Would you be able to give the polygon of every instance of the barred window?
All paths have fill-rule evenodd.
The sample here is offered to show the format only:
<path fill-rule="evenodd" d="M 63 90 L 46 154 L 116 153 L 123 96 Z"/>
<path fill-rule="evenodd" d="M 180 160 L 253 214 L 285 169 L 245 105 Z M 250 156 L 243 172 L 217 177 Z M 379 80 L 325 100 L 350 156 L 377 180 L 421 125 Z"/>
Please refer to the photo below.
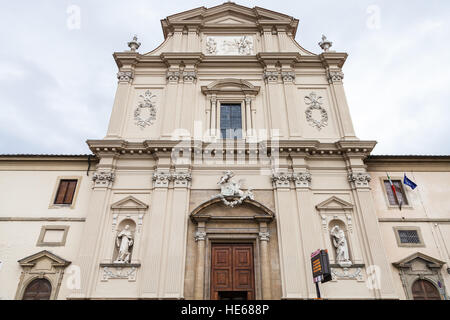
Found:
<path fill-rule="evenodd" d="M 419 235 L 417 230 L 397 230 L 399 236 L 400 242 L 400 243 L 405 244 L 419 244 L 421 243 Z"/>
<path fill-rule="evenodd" d="M 395 187 L 397 196 L 399 201 L 401 201 L 402 205 L 408 205 L 408 201 L 406 197 L 404 189 L 401 180 L 392 180 L 392 182 Z M 385 189 L 386 191 L 389 202 L 390 205 L 394 206 L 399 205 L 394 194 L 394 193 L 388 180 L 384 180 Z"/>

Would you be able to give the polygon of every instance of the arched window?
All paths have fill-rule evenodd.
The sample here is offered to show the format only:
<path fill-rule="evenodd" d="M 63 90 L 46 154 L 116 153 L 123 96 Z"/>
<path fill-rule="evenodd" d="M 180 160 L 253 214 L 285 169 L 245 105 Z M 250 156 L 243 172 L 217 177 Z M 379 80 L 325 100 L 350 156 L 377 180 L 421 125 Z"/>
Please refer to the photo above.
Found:
<path fill-rule="evenodd" d="M 412 292 L 414 301 L 415 300 L 441 300 L 441 298 L 438 290 L 431 282 L 424 280 L 419 279 L 414 282 L 412 286 Z"/>
<path fill-rule="evenodd" d="M 36 279 L 31 282 L 31 284 L 30 282 L 26 288 L 22 299 L 25 300 L 49 300 L 51 295 L 51 285 L 49 281 L 45 279 Z"/>

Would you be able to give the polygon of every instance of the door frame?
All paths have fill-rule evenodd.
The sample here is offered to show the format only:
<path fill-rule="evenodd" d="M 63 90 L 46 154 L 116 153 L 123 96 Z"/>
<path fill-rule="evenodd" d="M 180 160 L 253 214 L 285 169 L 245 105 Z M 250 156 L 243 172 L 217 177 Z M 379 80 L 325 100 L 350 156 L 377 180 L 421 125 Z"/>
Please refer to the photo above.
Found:
<path fill-rule="evenodd" d="M 251 244 L 253 247 L 253 259 L 255 300 L 262 300 L 261 271 L 260 254 L 259 241 L 257 235 L 247 234 L 249 235 L 235 234 L 212 234 L 208 233 L 208 237 L 206 242 L 205 263 L 204 299 L 211 300 L 211 260 L 212 244 Z"/>

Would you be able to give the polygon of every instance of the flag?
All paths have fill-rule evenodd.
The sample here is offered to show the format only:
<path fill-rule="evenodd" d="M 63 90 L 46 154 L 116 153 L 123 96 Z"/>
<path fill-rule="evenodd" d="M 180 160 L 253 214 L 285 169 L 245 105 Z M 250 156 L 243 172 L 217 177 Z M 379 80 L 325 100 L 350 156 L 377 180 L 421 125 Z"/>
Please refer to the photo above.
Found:
<path fill-rule="evenodd" d="M 399 201 L 395 187 L 389 175 L 387 174 L 389 173 L 386 173 L 392 190 L 396 200 L 399 205 L 399 209 L 401 210 L 402 203 L 403 202 Z"/>
<path fill-rule="evenodd" d="M 406 175 L 405 173 L 404 175 L 404 180 L 403 182 L 404 184 L 409 186 L 410 187 L 414 190 L 417 186 L 417 184 L 410 180 Z"/>

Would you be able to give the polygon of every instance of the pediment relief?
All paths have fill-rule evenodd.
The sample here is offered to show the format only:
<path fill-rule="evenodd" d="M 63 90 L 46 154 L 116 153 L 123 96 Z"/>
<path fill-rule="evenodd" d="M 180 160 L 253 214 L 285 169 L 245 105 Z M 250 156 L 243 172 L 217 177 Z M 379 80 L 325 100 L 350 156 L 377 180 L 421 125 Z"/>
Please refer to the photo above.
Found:
<path fill-rule="evenodd" d="M 409 269 L 410 268 L 414 270 L 423 270 L 425 266 L 425 268 L 440 268 L 446 263 L 440 260 L 424 254 L 420 252 L 417 252 L 393 264 L 396 268 L 405 268 Z"/>
<path fill-rule="evenodd" d="M 118 201 L 111 205 L 111 209 L 115 209 L 132 210 L 144 210 L 148 209 L 148 205 L 136 198 L 132 196 L 129 196 L 125 198 L 119 201 Z"/>
<path fill-rule="evenodd" d="M 354 206 L 350 203 L 335 196 L 333 196 L 328 199 L 316 205 L 317 210 L 322 211 L 339 211 L 352 210 Z"/>
<path fill-rule="evenodd" d="M 44 250 L 37 253 L 19 260 L 18 263 L 23 267 L 33 267 L 39 269 L 48 270 L 52 267 L 64 267 L 68 266 L 71 262 L 64 259 L 58 256 L 47 250 Z"/>

